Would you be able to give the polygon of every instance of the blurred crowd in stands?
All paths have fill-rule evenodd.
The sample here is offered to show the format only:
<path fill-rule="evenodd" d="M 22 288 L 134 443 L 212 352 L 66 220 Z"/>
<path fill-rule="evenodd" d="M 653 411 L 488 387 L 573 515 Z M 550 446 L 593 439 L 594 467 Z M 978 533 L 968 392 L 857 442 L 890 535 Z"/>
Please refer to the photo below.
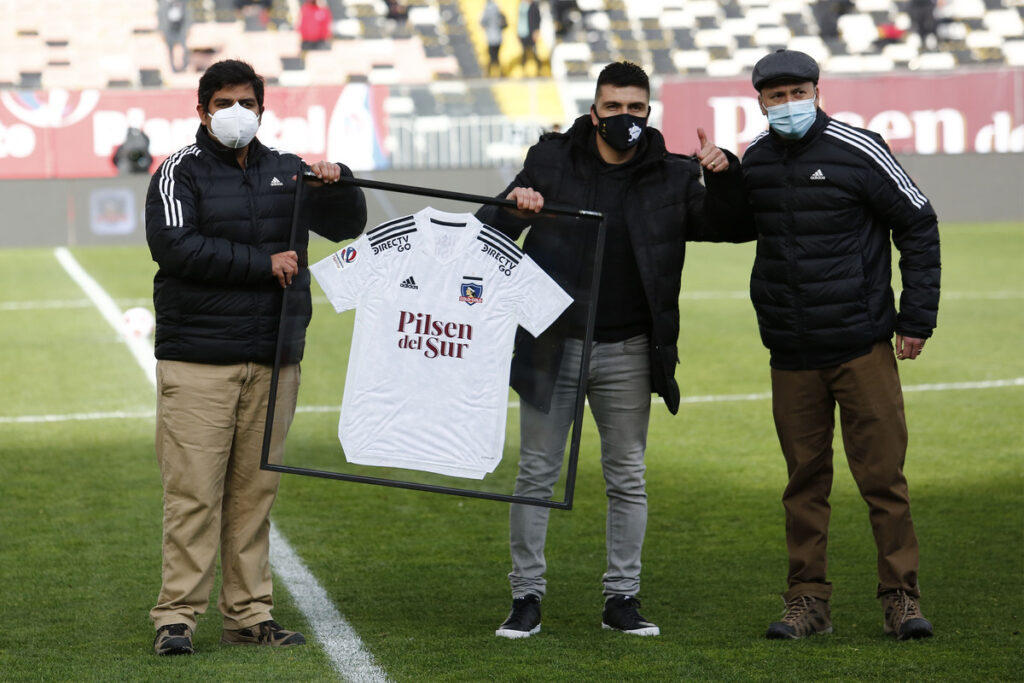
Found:
<path fill-rule="evenodd" d="M 101 0 L 79 0 L 68 6 L 66 16 L 55 17 L 49 0 L 8 0 L 9 12 L 0 26 L 0 88 L 101 87 L 189 87 L 210 62 L 229 56 L 249 58 L 271 84 L 291 85 L 344 82 L 358 77 L 396 82 L 549 76 L 561 79 L 588 79 L 605 63 L 625 59 L 642 65 L 655 77 L 681 75 L 722 77 L 746 74 L 759 56 L 781 47 L 803 50 L 832 72 L 869 73 L 898 69 L 941 70 L 980 65 L 1024 66 L 1024 0 Z"/>

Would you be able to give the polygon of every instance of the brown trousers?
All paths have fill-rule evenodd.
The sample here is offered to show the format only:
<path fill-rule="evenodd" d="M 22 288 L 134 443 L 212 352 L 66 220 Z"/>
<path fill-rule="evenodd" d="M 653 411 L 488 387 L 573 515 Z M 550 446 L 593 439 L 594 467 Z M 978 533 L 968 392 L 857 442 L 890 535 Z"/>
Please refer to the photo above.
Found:
<path fill-rule="evenodd" d="M 901 387 L 892 346 L 881 342 L 868 354 L 835 367 L 808 371 L 784 371 L 772 369 L 773 412 L 778 435 L 790 477 L 783 495 L 789 564 L 787 600 L 804 595 L 828 600 L 833 586 L 826 580 L 828 531 L 830 512 L 829 498 L 833 479 L 833 440 L 837 402 L 848 465 L 867 507 L 877 549 L 878 594 L 900 588 L 918 598 L 918 545 L 911 516 L 907 483 L 903 469 L 908 440 Z"/>
<path fill-rule="evenodd" d="M 241 629 L 269 619 L 273 604 L 269 549 L 270 510 L 276 496 L 280 474 L 260 469 L 272 367 L 254 363 L 216 365 L 160 360 L 157 365 L 156 453 L 162 476 L 164 499 L 161 591 L 150 616 L 157 629 L 167 624 L 184 623 L 195 629 L 197 615 L 206 612 L 213 583 L 218 549 L 221 557 L 222 583 L 218 604 L 225 629 Z M 282 463 L 284 441 L 294 415 L 300 376 L 298 364 L 280 368 L 269 462 Z"/>

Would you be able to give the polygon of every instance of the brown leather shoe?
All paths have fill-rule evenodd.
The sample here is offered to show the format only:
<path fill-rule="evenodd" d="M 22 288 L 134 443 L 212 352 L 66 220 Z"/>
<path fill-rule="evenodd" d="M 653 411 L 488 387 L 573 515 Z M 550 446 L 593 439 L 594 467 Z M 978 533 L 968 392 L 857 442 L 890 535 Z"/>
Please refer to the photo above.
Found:
<path fill-rule="evenodd" d="M 223 629 L 221 643 L 235 645 L 243 644 L 260 645 L 275 647 L 285 647 L 305 644 L 306 640 L 302 633 L 283 629 L 276 621 L 268 620 L 246 628 L 235 630 Z"/>

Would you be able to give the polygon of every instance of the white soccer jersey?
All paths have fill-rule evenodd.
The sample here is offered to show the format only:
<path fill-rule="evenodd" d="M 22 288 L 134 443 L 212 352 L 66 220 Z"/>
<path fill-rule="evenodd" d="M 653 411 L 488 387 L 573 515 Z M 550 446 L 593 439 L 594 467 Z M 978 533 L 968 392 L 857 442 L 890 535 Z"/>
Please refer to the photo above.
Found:
<path fill-rule="evenodd" d="M 536 336 L 549 326 L 573 300 L 508 238 L 467 213 L 451 214 L 427 207 L 415 214 L 381 224 L 342 249 L 310 267 L 313 274 L 337 312 L 357 309 L 339 425 L 339 437 L 349 463 L 398 467 L 477 479 L 493 471 L 503 455 L 509 374 L 515 329 L 519 324 Z"/>

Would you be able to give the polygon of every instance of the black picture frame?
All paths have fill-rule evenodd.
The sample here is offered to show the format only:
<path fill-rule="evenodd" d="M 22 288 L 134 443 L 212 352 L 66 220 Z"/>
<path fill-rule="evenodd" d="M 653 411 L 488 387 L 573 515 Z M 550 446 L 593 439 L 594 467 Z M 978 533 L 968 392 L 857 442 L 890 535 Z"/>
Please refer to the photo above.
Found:
<path fill-rule="evenodd" d="M 572 509 L 586 395 L 591 346 L 596 318 L 598 285 L 600 280 L 606 231 L 603 213 L 561 205 L 545 203 L 543 213 L 575 217 L 598 222 L 591 287 L 573 421 L 566 472 L 564 497 L 561 501 L 376 477 L 270 463 L 269 456 L 273 425 L 289 291 L 286 287 L 282 296 L 278 335 L 271 381 L 260 464 L 261 470 L 430 492 L 435 493 L 568 510 Z M 367 188 L 480 204 L 485 204 L 516 208 L 514 200 L 351 177 L 341 177 L 339 182 Z M 288 249 L 294 249 L 295 237 L 305 177 L 314 177 L 308 172 L 298 174 Z"/>

